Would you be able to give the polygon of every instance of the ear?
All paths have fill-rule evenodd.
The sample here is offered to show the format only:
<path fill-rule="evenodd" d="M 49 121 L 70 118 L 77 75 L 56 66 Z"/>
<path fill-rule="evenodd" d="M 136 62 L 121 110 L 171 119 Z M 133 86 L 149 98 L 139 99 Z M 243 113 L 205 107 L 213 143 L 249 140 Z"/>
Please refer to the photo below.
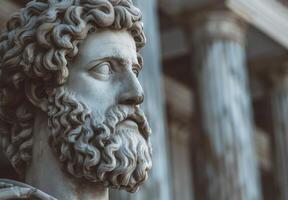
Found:
<path fill-rule="evenodd" d="M 41 85 L 31 82 L 27 83 L 26 81 L 25 88 L 26 95 L 30 102 L 35 106 L 41 109 L 42 111 L 47 112 L 48 110 L 48 100 L 46 96 L 47 95 L 43 95 L 44 92 L 43 85 L 39 84 Z"/>

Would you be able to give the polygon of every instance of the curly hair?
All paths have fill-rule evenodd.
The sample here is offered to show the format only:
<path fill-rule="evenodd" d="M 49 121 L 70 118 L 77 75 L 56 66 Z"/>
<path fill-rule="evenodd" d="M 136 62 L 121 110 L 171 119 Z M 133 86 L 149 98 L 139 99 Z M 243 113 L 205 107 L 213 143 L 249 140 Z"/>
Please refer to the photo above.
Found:
<path fill-rule="evenodd" d="M 34 0 L 29 3 L 8 21 L 6 29 L 0 36 L 0 139 L 0 145 L 15 169 L 20 173 L 24 171 L 31 160 L 32 154 L 34 114 L 35 109 L 27 92 L 31 92 L 36 99 L 47 98 L 47 94 L 46 90 L 56 88 L 64 84 L 69 76 L 69 61 L 77 56 L 78 52 L 79 46 L 89 33 L 104 29 L 120 30 L 125 29 L 133 36 L 138 52 L 145 44 L 145 38 L 141 21 L 141 11 L 133 5 L 131 0 Z M 139 55 L 140 62 L 142 61 Z"/>

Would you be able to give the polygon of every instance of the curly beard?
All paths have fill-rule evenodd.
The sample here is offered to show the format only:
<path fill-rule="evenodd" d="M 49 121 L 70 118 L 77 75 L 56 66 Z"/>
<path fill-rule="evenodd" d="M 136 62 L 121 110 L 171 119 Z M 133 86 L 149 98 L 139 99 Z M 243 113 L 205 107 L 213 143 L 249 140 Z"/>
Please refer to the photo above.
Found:
<path fill-rule="evenodd" d="M 51 133 L 49 137 L 52 148 L 54 148 L 64 168 L 72 175 L 78 178 L 83 178 L 90 181 L 103 184 L 104 186 L 119 189 L 124 189 L 130 192 L 135 192 L 138 188 L 147 178 L 147 174 L 152 166 L 152 158 L 151 160 L 152 151 L 150 139 L 151 130 L 143 113 L 138 107 L 121 105 L 112 107 L 106 112 L 104 121 L 100 116 L 94 116 L 85 104 L 76 99 L 74 95 L 70 94 L 68 90 L 61 87 L 54 90 L 49 97 L 48 123 Z M 133 129 L 122 125 L 122 122 L 128 119 L 136 122 L 138 126 L 138 130 Z"/>

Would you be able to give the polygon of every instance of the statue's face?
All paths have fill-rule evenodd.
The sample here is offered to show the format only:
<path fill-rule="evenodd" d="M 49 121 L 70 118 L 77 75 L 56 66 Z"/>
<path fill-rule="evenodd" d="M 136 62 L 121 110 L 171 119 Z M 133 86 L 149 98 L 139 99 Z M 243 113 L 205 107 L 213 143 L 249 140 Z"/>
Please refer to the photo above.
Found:
<path fill-rule="evenodd" d="M 49 123 L 51 134 L 52 147 L 55 148 L 62 163 L 68 172 L 78 178 L 82 178 L 94 182 L 99 182 L 108 187 L 117 188 L 122 188 L 132 192 L 136 190 L 140 184 L 144 182 L 147 178 L 147 171 L 152 168 L 151 156 L 150 129 L 148 123 L 144 114 L 139 107 L 143 100 L 143 90 L 137 78 L 139 72 L 141 67 L 138 61 L 134 39 L 125 31 L 111 31 L 107 30 L 102 32 L 92 33 L 85 40 L 80 47 L 78 56 L 73 60 L 69 66 L 69 78 L 67 84 L 55 90 L 49 97 L 49 105 L 48 109 Z"/>
<path fill-rule="evenodd" d="M 79 54 L 76 60 L 69 66 L 70 76 L 67 86 L 69 90 L 75 92 L 76 95 L 80 97 L 82 101 L 94 111 L 103 116 L 109 107 L 119 104 L 136 106 L 143 101 L 143 90 L 137 78 L 137 73 L 139 73 L 141 67 L 138 62 L 135 43 L 131 35 L 126 31 L 112 31 L 108 30 L 103 32 L 90 34 L 86 40 L 81 44 Z"/>

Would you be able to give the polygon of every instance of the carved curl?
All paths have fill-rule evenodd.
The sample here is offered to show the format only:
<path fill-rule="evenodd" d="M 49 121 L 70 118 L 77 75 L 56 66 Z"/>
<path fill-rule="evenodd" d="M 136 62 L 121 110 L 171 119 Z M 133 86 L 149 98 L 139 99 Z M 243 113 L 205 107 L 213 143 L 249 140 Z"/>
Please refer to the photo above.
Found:
<path fill-rule="evenodd" d="M 132 0 L 34 0 L 8 21 L 7 26 L 7 30 L 0 35 L 0 41 L 0 144 L 13 166 L 20 172 L 24 170 L 31 160 L 32 148 L 34 113 L 32 103 L 27 96 L 27 91 L 32 91 L 32 95 L 37 99 L 47 98 L 46 89 L 56 88 L 65 83 L 69 73 L 69 60 L 73 59 L 77 55 L 79 45 L 87 36 L 90 32 L 105 29 L 111 29 L 116 30 L 125 29 L 129 31 L 135 40 L 138 52 L 145 43 L 145 37 L 142 28 L 140 10 L 133 6 Z"/>
<path fill-rule="evenodd" d="M 44 200 L 57 200 L 57 199 L 33 187 L 29 185 L 19 182 L 11 180 L 4 179 L 0 179 L 0 199 L 3 200 L 8 200 L 15 199 L 13 200 L 20 199 L 26 199 L 33 200 L 31 199 Z"/>

